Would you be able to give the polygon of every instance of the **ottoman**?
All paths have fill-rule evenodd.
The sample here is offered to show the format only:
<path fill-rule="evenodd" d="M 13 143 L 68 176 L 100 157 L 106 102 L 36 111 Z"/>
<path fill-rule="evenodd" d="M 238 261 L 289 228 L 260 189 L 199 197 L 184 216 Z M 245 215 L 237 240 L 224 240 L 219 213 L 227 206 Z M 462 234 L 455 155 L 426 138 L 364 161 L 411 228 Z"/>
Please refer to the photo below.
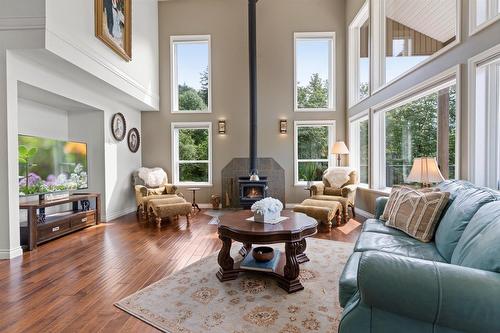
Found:
<path fill-rule="evenodd" d="M 143 197 L 142 202 L 139 208 L 140 216 L 145 219 L 147 218 L 150 210 L 149 211 L 151 201 L 163 199 L 174 199 L 180 197 L 176 194 L 162 194 L 158 195 L 152 195 L 145 197 Z"/>
<path fill-rule="evenodd" d="M 186 216 L 188 224 L 189 224 L 192 207 L 191 203 L 189 203 L 184 199 L 180 197 L 173 197 L 175 198 L 154 199 L 149 201 L 149 208 L 150 218 L 154 218 L 159 228 L 161 225 L 162 219 L 167 218 L 177 217 L 181 215 Z"/>
<path fill-rule="evenodd" d="M 295 206 L 294 211 L 303 213 L 317 220 L 321 223 L 323 223 L 331 227 L 333 223 L 332 224 L 332 220 L 336 224 L 341 222 L 342 210 L 343 210 L 341 202 L 335 201 L 327 201 L 312 199 L 306 199 L 299 205 Z"/>

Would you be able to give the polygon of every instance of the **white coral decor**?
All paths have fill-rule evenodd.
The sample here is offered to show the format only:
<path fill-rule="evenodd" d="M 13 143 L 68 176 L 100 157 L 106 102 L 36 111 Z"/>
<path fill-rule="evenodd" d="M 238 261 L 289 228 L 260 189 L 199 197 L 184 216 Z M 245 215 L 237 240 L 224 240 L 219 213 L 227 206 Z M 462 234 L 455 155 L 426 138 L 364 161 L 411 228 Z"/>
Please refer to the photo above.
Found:
<path fill-rule="evenodd" d="M 279 200 L 269 197 L 256 202 L 252 205 L 251 210 L 254 214 L 254 220 L 257 222 L 266 222 L 275 220 L 279 218 L 280 214 L 283 209 L 283 204 Z"/>

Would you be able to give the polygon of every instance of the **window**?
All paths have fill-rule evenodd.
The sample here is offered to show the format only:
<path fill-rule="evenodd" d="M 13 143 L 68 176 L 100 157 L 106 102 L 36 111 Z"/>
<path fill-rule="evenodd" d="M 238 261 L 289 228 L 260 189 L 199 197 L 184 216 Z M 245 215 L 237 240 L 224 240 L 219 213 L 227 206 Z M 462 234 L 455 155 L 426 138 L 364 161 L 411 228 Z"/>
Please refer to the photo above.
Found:
<path fill-rule="evenodd" d="M 210 36 L 171 36 L 171 91 L 172 112 L 186 113 L 189 112 L 211 112 L 211 81 L 210 48 Z"/>
<path fill-rule="evenodd" d="M 212 128 L 211 123 L 172 123 L 172 138 L 173 174 L 174 184 L 183 185 L 211 185 L 211 180 L 212 160 L 211 156 L 212 134 Z"/>
<path fill-rule="evenodd" d="M 402 76 L 427 60 L 445 48 L 456 44 L 459 18 L 457 14 L 458 10 L 457 0 L 375 0 L 374 5 L 375 24 L 374 33 L 375 60 L 376 88 L 380 87 Z"/>
<path fill-rule="evenodd" d="M 303 185 L 308 181 L 321 181 L 323 173 L 328 167 L 333 166 L 333 156 L 331 152 L 332 147 L 335 141 L 335 121 L 295 121 L 294 126 L 295 166 L 295 185 Z"/>
<path fill-rule="evenodd" d="M 470 25 L 470 34 L 474 34 L 499 19 L 500 19 L 500 0 L 470 0 Z"/>
<path fill-rule="evenodd" d="M 334 76 L 335 33 L 329 32 L 327 33 L 295 33 L 295 95 L 295 111 L 335 111 Z"/>
<path fill-rule="evenodd" d="M 356 119 L 352 120 L 351 119 L 349 132 L 350 138 L 349 142 L 350 144 L 350 165 L 358 171 L 360 182 L 362 184 L 369 185 L 369 120 L 368 115 Z"/>
<path fill-rule="evenodd" d="M 477 185 L 500 189 L 500 74 L 500 46 L 498 46 L 481 54 L 469 61 L 470 79 L 473 83 L 470 87 L 470 103 L 469 110 L 475 110 L 474 114 L 470 122 L 471 126 L 470 132 L 472 138 L 470 147 L 471 175 L 471 180 Z"/>
<path fill-rule="evenodd" d="M 370 92 L 370 59 L 369 55 L 370 45 L 370 27 L 369 4 L 368 0 L 354 19 L 349 28 L 349 60 L 350 84 L 349 88 L 350 104 L 351 106 L 369 96 Z"/>
<path fill-rule="evenodd" d="M 374 117 L 374 139 L 377 143 L 373 145 L 376 171 L 375 176 L 376 187 L 385 188 L 404 183 L 412 167 L 414 159 L 418 157 L 436 157 L 441 171 L 445 179 L 453 179 L 457 176 L 456 167 L 457 112 L 456 107 L 456 71 L 451 75 L 447 75 L 422 88 L 416 88 L 414 92 L 410 92 L 400 99 L 392 102 L 382 109 L 375 110 Z"/>

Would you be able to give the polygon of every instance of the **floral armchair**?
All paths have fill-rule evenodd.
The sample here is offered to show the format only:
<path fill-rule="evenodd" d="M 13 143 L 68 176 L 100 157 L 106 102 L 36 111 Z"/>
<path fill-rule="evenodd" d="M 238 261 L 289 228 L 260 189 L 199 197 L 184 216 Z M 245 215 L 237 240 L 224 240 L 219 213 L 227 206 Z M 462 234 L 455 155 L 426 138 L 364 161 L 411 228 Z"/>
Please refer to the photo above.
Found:
<path fill-rule="evenodd" d="M 359 181 L 357 172 L 355 170 L 351 170 L 348 174 L 348 179 L 345 183 L 338 187 L 332 186 L 325 176 L 330 169 L 329 169 L 324 172 L 322 182 L 317 182 L 310 188 L 313 200 L 337 201 L 341 203 L 343 207 L 345 217 L 348 217 L 348 209 L 351 208 L 353 217 L 355 217 L 355 204 L 356 192 Z"/>
<path fill-rule="evenodd" d="M 148 217 L 147 216 L 148 206 L 149 201 L 153 199 L 160 199 L 171 198 L 176 196 L 177 186 L 168 183 L 168 177 L 165 172 L 165 178 L 162 184 L 158 187 L 148 187 L 145 183 L 143 179 L 139 175 L 139 170 L 133 172 L 132 177 L 132 185 L 134 189 L 137 207 L 137 214 L 144 218 Z"/>

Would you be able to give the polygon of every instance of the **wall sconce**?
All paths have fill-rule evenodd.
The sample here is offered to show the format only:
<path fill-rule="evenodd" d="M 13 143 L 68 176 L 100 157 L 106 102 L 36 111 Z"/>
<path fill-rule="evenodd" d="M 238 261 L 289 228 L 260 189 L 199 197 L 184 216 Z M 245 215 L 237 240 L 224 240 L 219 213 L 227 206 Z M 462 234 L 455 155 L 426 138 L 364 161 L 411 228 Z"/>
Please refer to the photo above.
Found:
<path fill-rule="evenodd" d="M 218 123 L 218 133 L 221 134 L 226 134 L 226 121 L 224 120 L 220 120 Z"/>
<path fill-rule="evenodd" d="M 286 134 L 287 132 L 287 120 L 280 120 L 280 133 L 282 134 Z"/>

